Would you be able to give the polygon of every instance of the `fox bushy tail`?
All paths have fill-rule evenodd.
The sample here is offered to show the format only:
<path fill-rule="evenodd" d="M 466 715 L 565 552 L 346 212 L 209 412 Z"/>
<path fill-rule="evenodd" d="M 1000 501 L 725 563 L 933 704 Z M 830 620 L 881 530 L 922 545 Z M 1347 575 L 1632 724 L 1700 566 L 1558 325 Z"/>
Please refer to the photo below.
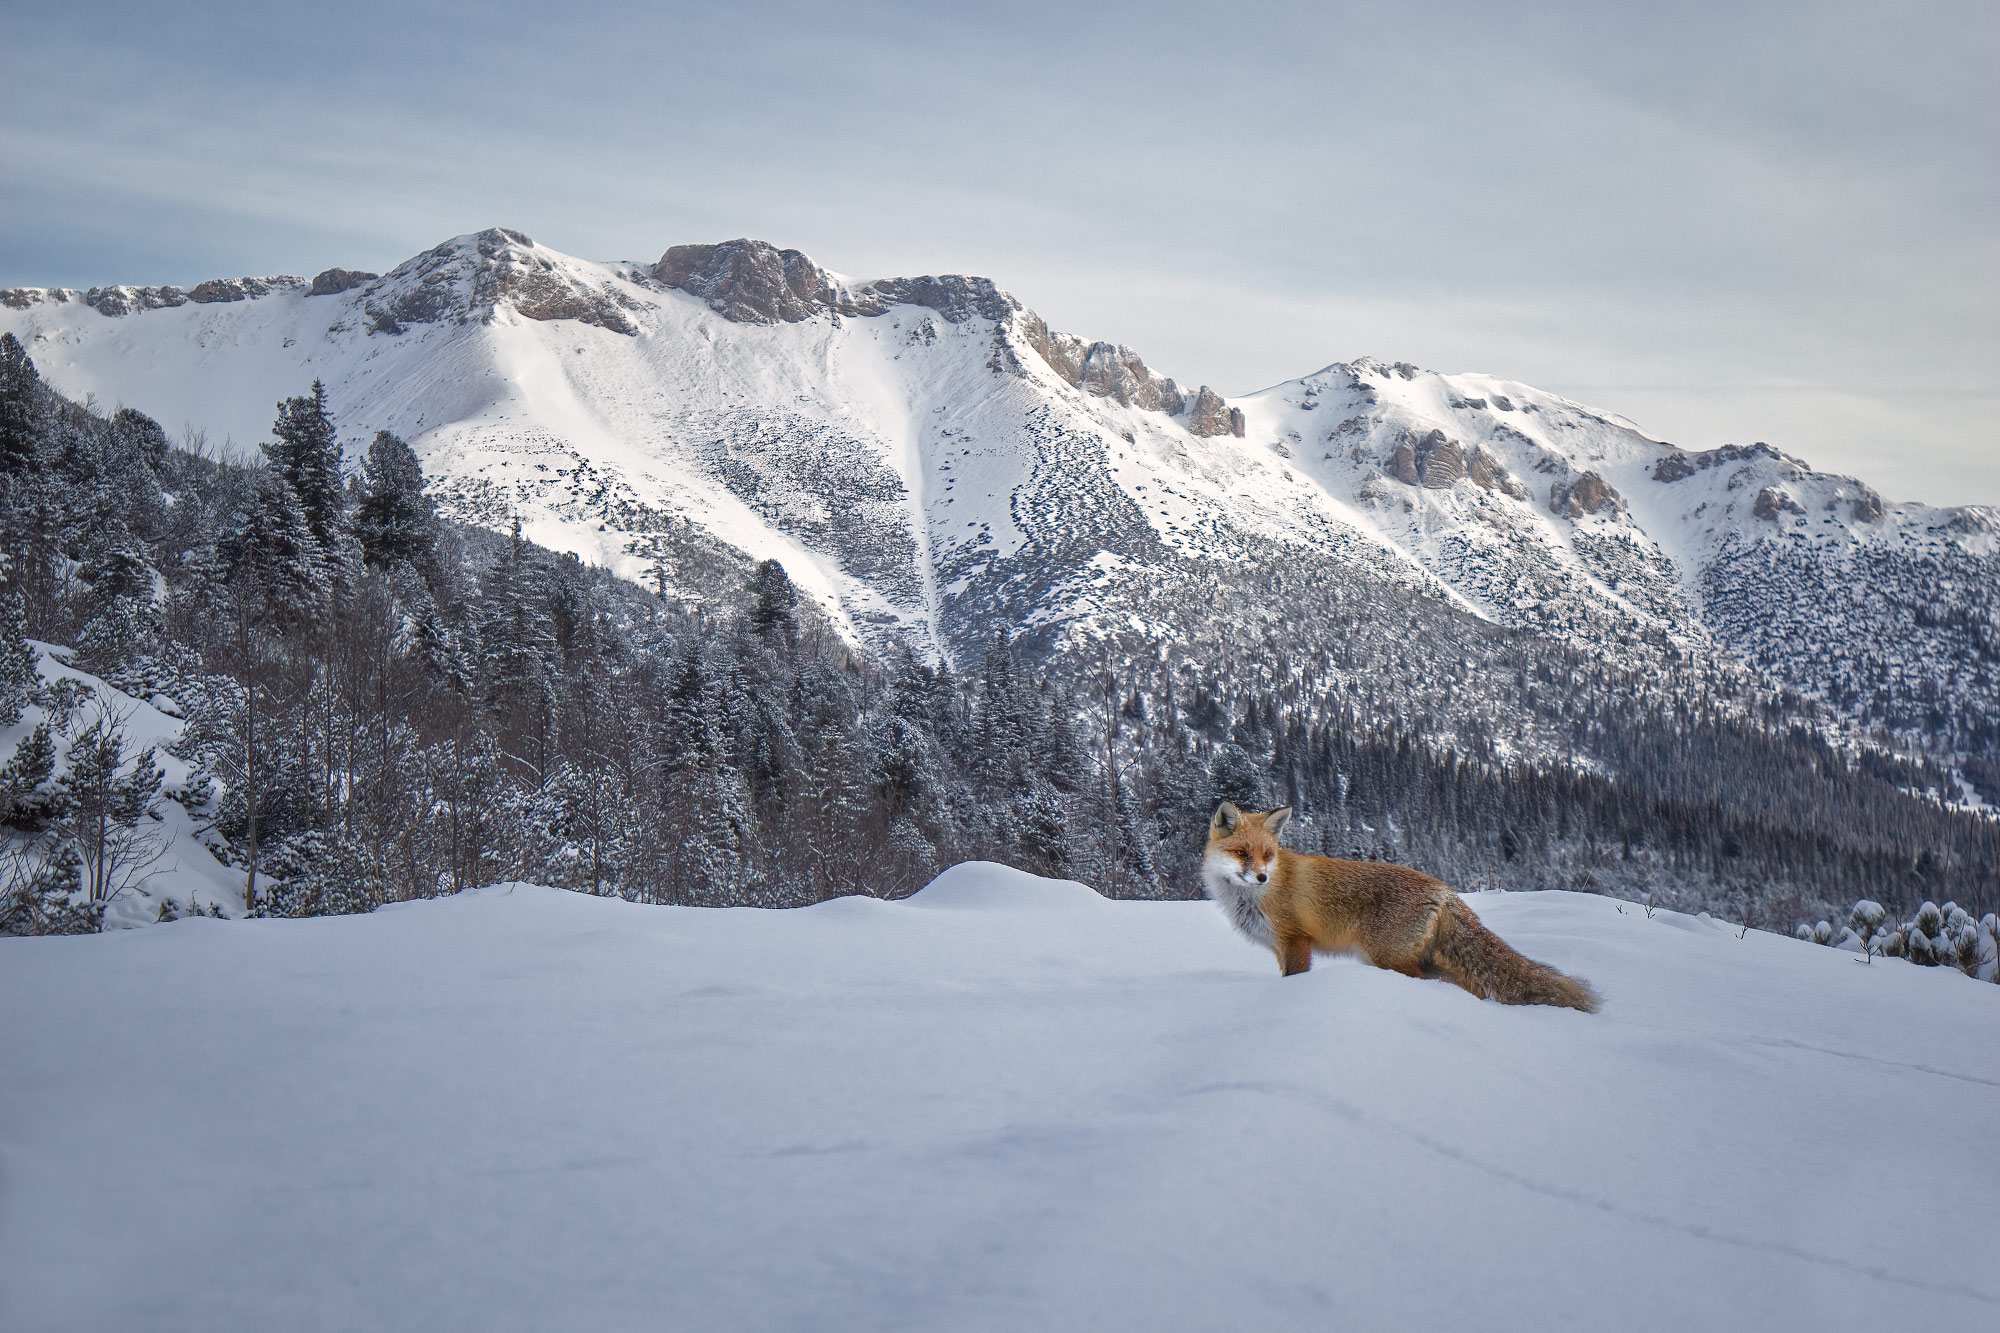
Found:
<path fill-rule="evenodd" d="M 1602 1003 L 1590 984 L 1523 956 L 1482 924 L 1472 910 L 1454 896 L 1447 901 L 1436 918 L 1431 953 L 1437 971 L 1473 994 L 1505 1004 L 1567 1006 L 1595 1014 Z"/>

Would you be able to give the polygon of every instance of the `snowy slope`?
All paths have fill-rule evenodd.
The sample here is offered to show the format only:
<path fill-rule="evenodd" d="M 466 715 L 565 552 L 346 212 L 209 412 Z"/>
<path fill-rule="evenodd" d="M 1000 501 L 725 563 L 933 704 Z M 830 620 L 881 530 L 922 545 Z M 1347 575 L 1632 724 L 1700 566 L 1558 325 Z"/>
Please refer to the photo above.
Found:
<path fill-rule="evenodd" d="M 1962 724 L 2000 715 L 2000 520 L 1990 508 L 1892 504 L 1855 479 L 1825 474 L 1762 443 L 1691 453 L 1647 436 L 1631 423 L 1516 382 L 1362 360 L 1281 385 L 1244 401 L 1252 441 L 1263 437 L 1332 494 L 1352 497 L 1371 526 L 1495 620 L 1544 633 L 1590 638 L 1665 635 L 1682 646 L 1711 640 L 1834 710 L 1920 731 L 1938 731 L 1937 700 Z"/>
<path fill-rule="evenodd" d="M 1122 903 L 990 865 L 963 865 L 901 904 L 851 898 L 792 912 L 645 907 L 518 885 L 328 920 L 177 923 L 100 937 L 0 940 L 1 1042 L 0 1323 L 11 1329 L 948 1329 L 1705 1328 L 1986 1327 L 2000 1305 L 1989 1246 L 2000 1229 L 2000 1169 L 1988 1147 L 2000 1100 L 1994 986 L 1693 919 L 1562 893 L 1473 896 L 1485 920 L 1529 953 L 1593 979 L 1608 999 L 1603 1015 L 1497 1007 L 1450 988 L 1339 962 L 1284 980 L 1205 903 Z"/>
<path fill-rule="evenodd" d="M 69 742 L 101 718 L 120 728 L 125 741 L 123 773 L 129 773 L 140 752 L 150 748 L 163 775 L 162 796 L 151 806 L 152 839 L 146 861 L 120 877 L 120 890 L 106 907 L 102 924 L 109 930 L 151 924 L 160 918 L 162 904 L 171 900 L 177 913 L 215 911 L 231 917 L 243 913 L 245 875 L 219 861 L 207 840 L 220 838 L 207 828 L 205 805 L 192 813 L 178 796 L 184 794 L 191 772 L 190 763 L 168 751 L 187 726 L 175 701 L 161 694 L 142 700 L 68 664 L 70 649 L 30 640 L 44 685 L 66 682 L 77 691 L 75 709 L 60 717 L 47 701 L 30 703 L 15 724 L 0 728 L 0 763 L 15 754 L 18 744 L 38 726 L 48 724 L 55 736 L 57 754 L 53 778 L 59 782 L 70 770 Z M 10 832 L 0 837 L 0 852 L 19 842 L 22 835 Z"/>
<path fill-rule="evenodd" d="M 673 248 L 656 264 L 590 264 L 500 228 L 448 241 L 379 278 L 352 274 L 173 288 L 0 292 L 0 316 L 56 386 L 247 445 L 265 435 L 275 399 L 324 378 L 354 454 L 382 427 L 409 437 L 453 512 L 497 527 L 518 513 L 532 538 L 699 598 L 713 561 L 688 558 L 690 543 L 781 559 L 857 639 L 897 638 L 965 658 L 1001 626 L 1034 628 L 1045 642 L 1110 639 L 1128 655 L 1214 633 L 1218 650 L 1267 640 L 1275 616 L 1294 655 L 1324 653 L 1359 605 L 1456 661 L 1476 629 L 1439 621 L 1438 611 L 1591 649 L 1641 674 L 1710 660 L 1749 662 L 1852 717 L 1932 731 L 2000 714 L 2000 559 L 1992 511 L 1888 504 L 1859 482 L 1820 474 L 1764 446 L 1685 454 L 1623 422 L 1521 384 L 1361 360 L 1233 401 L 1158 378 L 1130 349 L 1063 336 L 986 280 L 960 277 L 853 281 L 756 241 Z"/>

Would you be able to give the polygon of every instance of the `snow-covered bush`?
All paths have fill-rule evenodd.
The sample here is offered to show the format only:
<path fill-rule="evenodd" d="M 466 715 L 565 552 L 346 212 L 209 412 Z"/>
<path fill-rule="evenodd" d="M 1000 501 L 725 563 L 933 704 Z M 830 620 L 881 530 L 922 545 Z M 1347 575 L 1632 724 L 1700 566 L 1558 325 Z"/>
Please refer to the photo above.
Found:
<path fill-rule="evenodd" d="M 364 847 L 351 839 L 321 830 L 308 830 L 285 840 L 270 854 L 263 867 L 269 879 L 260 884 L 259 898 L 251 911 L 258 916 L 297 917 L 362 913 L 371 911 L 383 901 L 381 880 L 374 874 Z"/>
<path fill-rule="evenodd" d="M 1977 920 L 1954 903 L 1946 905 L 1943 939 L 1944 960 L 1970 975 L 1977 975 L 1980 959 L 1980 933 Z"/>
<path fill-rule="evenodd" d="M 16 846 L 0 863 L 0 935 L 40 935 L 92 933 L 100 929 L 106 902 L 90 900 L 83 890 L 84 869 L 73 845 L 52 833 Z"/>
<path fill-rule="evenodd" d="M 1941 946 L 1944 929 L 1944 915 L 1935 903 L 1925 901 L 1904 928 L 1908 960 L 1923 966 L 1935 966 L 1944 960 Z"/>
<path fill-rule="evenodd" d="M 1979 920 L 1952 901 L 1940 906 L 1927 900 L 1898 928 L 1889 928 L 1889 918 L 1880 904 L 1864 898 L 1855 904 L 1837 942 L 1828 922 L 1797 924 L 1794 933 L 1798 939 L 1823 944 L 1834 944 L 1871 954 L 1904 958 L 1921 966 L 1953 966 L 1975 978 L 2000 981 L 2000 917 L 1991 912 Z"/>
<path fill-rule="evenodd" d="M 1851 911 L 1843 943 L 1856 948 L 1866 956 L 1871 957 L 1881 950 L 1881 942 L 1886 913 L 1881 904 L 1869 899 L 1861 899 L 1856 902 Z"/>
<path fill-rule="evenodd" d="M 167 923 L 189 917 L 199 918 L 203 917 L 220 918 L 222 913 L 216 904 L 210 903 L 205 909 L 192 905 L 183 905 L 178 899 L 168 896 L 161 899 L 157 912 L 156 920 L 160 923 Z"/>

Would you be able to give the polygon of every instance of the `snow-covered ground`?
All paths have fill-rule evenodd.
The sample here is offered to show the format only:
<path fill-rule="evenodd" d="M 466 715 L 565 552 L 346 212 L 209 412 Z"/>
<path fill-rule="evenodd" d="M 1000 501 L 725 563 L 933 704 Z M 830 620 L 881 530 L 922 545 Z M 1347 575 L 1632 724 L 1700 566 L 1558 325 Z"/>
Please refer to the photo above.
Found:
<path fill-rule="evenodd" d="M 0 940 L 0 1303 L 6 1329 L 782 1329 L 1973 1328 L 2000 1319 L 2000 1228 L 2000 988 L 1928 970 L 1572 894 L 1475 895 L 1481 915 L 1524 951 L 1594 980 L 1608 999 L 1603 1015 L 1494 1006 L 1451 988 L 1338 962 L 1286 981 L 1206 903 L 1124 904 L 996 866 L 962 865 L 906 903 L 849 899 L 791 912 L 653 908 L 516 885 L 332 920 L 192 921 L 95 937 Z"/>

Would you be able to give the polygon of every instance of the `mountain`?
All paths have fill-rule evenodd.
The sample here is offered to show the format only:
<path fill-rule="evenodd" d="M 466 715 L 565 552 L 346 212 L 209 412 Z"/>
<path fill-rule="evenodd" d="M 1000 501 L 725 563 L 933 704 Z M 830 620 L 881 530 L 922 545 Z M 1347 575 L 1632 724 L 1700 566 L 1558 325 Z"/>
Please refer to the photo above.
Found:
<path fill-rule="evenodd" d="M 379 428 L 409 437 L 449 514 L 499 528 L 518 515 L 528 535 L 697 603 L 710 595 L 717 560 L 778 558 L 856 642 L 976 660 L 997 628 L 1025 632 L 1034 648 L 1124 664 L 1164 657 L 1395 683 L 1409 713 L 1444 730 L 1509 729 L 1526 754 L 1559 750 L 1525 681 L 1529 663 L 1582 658 L 1662 708 L 1695 695 L 1991 755 L 2000 737 L 2000 522 L 1992 509 L 1897 503 L 1762 444 L 1684 452 L 1621 419 L 1512 381 L 1361 359 L 1239 398 L 1161 377 L 1132 349 L 1061 334 L 987 279 L 955 276 L 852 280 L 758 240 L 672 247 L 655 263 L 590 263 L 498 228 L 449 240 L 380 276 L 349 271 L 156 287 L 0 291 L 0 329 L 16 333 L 49 382 L 244 446 L 264 436 L 271 401 L 323 379 L 352 454 Z"/>

